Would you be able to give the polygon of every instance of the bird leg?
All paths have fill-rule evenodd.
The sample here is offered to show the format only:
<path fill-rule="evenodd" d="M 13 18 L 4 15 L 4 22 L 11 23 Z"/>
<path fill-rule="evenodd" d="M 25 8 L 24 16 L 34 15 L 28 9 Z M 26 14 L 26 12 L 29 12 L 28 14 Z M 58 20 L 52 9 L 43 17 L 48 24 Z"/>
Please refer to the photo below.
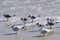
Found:
<path fill-rule="evenodd" d="M 17 35 L 17 30 L 15 34 Z"/>
<path fill-rule="evenodd" d="M 32 18 L 32 22 L 33 24 L 33 20 Z"/>
<path fill-rule="evenodd" d="M 7 18 L 7 23 L 9 19 L 10 18 Z"/>
<path fill-rule="evenodd" d="M 50 25 L 50 29 L 52 29 L 52 25 Z"/>
<path fill-rule="evenodd" d="M 45 37 L 45 33 L 43 33 L 42 37 Z"/>

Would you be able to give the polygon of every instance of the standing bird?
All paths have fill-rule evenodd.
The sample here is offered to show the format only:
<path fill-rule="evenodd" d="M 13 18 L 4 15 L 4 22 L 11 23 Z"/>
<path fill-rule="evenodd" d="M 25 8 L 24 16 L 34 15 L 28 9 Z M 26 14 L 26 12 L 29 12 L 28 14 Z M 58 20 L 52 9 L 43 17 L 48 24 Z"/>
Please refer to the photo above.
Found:
<path fill-rule="evenodd" d="M 50 25 L 50 29 L 52 29 L 52 26 L 60 22 L 54 22 L 54 19 L 51 19 L 47 18 L 47 22 L 46 26 L 49 25 Z"/>
<path fill-rule="evenodd" d="M 19 26 L 21 25 L 14 25 L 11 27 L 9 27 L 13 29 L 12 30 L 16 32 L 15 34 L 17 35 L 17 33 L 20 29 L 24 29 L 26 27 L 23 25 Z"/>
<path fill-rule="evenodd" d="M 9 18 L 15 16 L 17 15 L 15 15 L 11 16 L 7 14 L 3 14 L 4 17 L 8 19 L 6 20 L 9 21 Z"/>
<path fill-rule="evenodd" d="M 21 19 L 24 23 L 25 26 L 27 20 L 29 19 L 25 18 L 22 18 Z"/>
<path fill-rule="evenodd" d="M 42 28 L 40 31 L 42 35 L 42 37 L 45 37 L 47 33 L 50 33 L 54 31 L 55 30 L 51 29 Z"/>
<path fill-rule="evenodd" d="M 7 14 L 3 14 L 4 17 L 7 18 L 7 22 L 11 16 Z"/>
<path fill-rule="evenodd" d="M 36 24 L 41 30 L 44 26 L 44 25 L 38 23 Z"/>
<path fill-rule="evenodd" d="M 39 15 L 36 17 L 31 15 L 27 16 L 32 19 L 32 24 L 34 21 L 34 20 L 38 19 L 39 16 L 40 18 L 40 15 Z"/>
<path fill-rule="evenodd" d="M 50 29 L 43 28 L 44 26 L 44 25 L 37 23 L 36 25 L 40 28 L 40 32 L 42 35 L 42 37 L 45 37 L 46 35 L 46 33 L 48 33 L 54 30 Z"/>

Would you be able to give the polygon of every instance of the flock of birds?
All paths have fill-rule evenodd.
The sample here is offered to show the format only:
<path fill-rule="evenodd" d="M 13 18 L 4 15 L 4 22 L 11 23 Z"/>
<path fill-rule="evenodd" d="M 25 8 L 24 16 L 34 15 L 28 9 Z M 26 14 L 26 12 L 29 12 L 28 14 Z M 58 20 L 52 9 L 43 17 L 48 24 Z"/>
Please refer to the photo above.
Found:
<path fill-rule="evenodd" d="M 44 34 L 42 36 L 44 37 L 46 33 L 53 31 L 52 28 L 52 26 L 59 23 L 60 22 L 52 22 L 55 20 L 51 18 L 46 18 L 47 24 L 45 25 L 39 23 L 39 22 L 35 24 L 38 28 L 39 26 L 40 32 L 40 33 Z M 26 25 L 27 22 L 25 21 L 28 21 L 28 18 L 32 19 L 31 20 L 31 22 L 29 23 L 33 24 L 35 22 L 33 21 L 39 19 L 40 15 L 39 15 L 36 17 L 32 15 L 31 15 L 26 16 L 29 18 L 24 17 L 25 18 L 20 18 L 20 20 L 22 20 L 24 24 L 22 25 L 13 25 L 9 28 L 13 28 L 11 29 L 16 32 L 15 34 L 17 34 L 17 32 L 21 29 L 23 29 L 29 24 Z M 11 16 L 7 14 L 2 15 L 6 18 L 7 18 L 7 22 L 8 22 L 10 17 L 17 16 L 15 15 Z M 50 28 L 44 28 L 44 26 L 48 26 L 49 24 Z"/>

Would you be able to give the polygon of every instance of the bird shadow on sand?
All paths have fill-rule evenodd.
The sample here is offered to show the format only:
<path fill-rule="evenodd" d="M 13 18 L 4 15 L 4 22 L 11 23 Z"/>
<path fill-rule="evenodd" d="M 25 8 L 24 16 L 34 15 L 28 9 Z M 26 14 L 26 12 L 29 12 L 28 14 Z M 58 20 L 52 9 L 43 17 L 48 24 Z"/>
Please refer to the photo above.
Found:
<path fill-rule="evenodd" d="M 32 31 L 27 31 L 30 32 L 39 32 L 41 30 L 30 30 Z"/>
<path fill-rule="evenodd" d="M 33 36 L 30 38 L 37 38 L 42 37 L 44 36 Z"/>
<path fill-rule="evenodd" d="M 6 21 L 0 21 L 1 22 L 8 22 Z"/>
<path fill-rule="evenodd" d="M 5 35 L 16 35 L 16 33 L 9 33 L 7 34 L 2 34 Z"/>

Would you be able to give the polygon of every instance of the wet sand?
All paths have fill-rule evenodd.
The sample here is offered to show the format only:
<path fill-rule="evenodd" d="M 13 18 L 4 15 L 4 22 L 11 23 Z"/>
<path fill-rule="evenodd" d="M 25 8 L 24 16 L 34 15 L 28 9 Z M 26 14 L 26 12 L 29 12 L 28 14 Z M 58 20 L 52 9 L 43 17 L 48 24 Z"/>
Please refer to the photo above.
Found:
<path fill-rule="evenodd" d="M 4 19 L 3 14 L 7 14 L 14 15 L 14 14 L 18 16 L 15 16 L 21 18 L 22 17 L 26 17 L 30 14 L 35 15 L 36 16 L 40 14 L 42 16 L 40 18 L 44 17 L 42 18 L 47 17 L 59 17 L 60 15 L 60 0 L 12 0 L 14 1 L 10 0 L 0 0 L 0 18 L 3 19 Z M 13 24 L 5 25 L 8 23 L 4 22 L 0 22 L 0 40 L 60 40 L 60 23 L 53 26 L 54 30 L 54 32 L 52 32 L 46 35 L 46 37 L 40 37 L 41 33 L 40 35 L 40 31 L 37 32 L 36 30 L 40 30 L 39 29 L 38 27 L 33 26 L 29 26 L 27 27 L 23 30 L 18 31 L 18 34 L 17 35 L 13 34 L 15 33 L 12 29 L 8 28 Z M 45 24 L 44 22 L 47 20 L 44 21 L 38 20 L 38 22 Z M 47 29 L 49 26 L 46 26 Z M 35 31 L 33 31 L 31 30 L 35 30 Z M 44 19 L 43 18 L 43 20 L 44 20 Z"/>
<path fill-rule="evenodd" d="M 47 33 L 45 37 L 41 37 L 40 31 L 37 31 L 40 29 L 36 26 L 32 25 L 27 27 L 23 30 L 19 30 L 17 35 L 13 34 L 15 33 L 11 28 L 5 27 L 2 23 L 2 26 L 0 28 L 0 40 L 59 40 L 60 38 L 60 30 L 59 32 L 60 28 L 58 28 L 59 26 L 59 24 L 57 24 L 53 26 L 54 30 L 53 32 Z M 48 27 L 49 27 L 49 26 L 48 25 Z M 57 28 L 56 29 L 56 27 L 57 27 Z"/>

